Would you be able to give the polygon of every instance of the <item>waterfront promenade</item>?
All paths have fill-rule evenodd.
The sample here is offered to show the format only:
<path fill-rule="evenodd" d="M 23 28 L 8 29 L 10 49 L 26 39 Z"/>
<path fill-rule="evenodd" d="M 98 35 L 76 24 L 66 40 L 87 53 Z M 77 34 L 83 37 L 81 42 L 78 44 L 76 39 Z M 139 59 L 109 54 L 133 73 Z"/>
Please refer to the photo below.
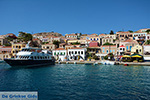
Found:
<path fill-rule="evenodd" d="M 101 60 L 97 61 L 56 61 L 56 64 L 101 64 L 101 62 L 105 62 L 105 60 L 99 61 Z M 143 66 L 150 66 L 150 62 L 127 62 L 113 61 L 118 65 L 123 65 L 127 64 L 130 65 Z"/>

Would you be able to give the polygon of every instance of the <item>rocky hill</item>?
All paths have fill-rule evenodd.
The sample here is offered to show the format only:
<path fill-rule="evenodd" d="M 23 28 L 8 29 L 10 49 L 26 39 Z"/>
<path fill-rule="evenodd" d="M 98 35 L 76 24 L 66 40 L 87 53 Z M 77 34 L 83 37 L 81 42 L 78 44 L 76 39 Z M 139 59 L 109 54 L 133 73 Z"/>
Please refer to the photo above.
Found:
<path fill-rule="evenodd" d="M 43 36 L 51 36 L 49 35 L 58 37 L 62 36 L 62 34 L 55 32 L 43 32 L 39 33 L 36 33 L 32 35 Z"/>

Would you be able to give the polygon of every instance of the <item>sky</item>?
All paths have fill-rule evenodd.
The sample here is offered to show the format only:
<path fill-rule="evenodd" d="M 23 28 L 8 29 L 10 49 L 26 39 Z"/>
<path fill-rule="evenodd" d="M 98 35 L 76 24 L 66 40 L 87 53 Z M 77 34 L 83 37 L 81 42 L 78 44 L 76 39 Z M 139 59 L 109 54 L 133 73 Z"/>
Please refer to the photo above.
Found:
<path fill-rule="evenodd" d="M 73 33 L 91 34 L 94 33 L 99 34 L 104 33 L 108 34 L 112 29 L 114 32 L 121 31 L 127 31 L 129 30 L 136 31 L 143 28 L 150 28 L 150 8 L 149 3 L 150 5 L 150 0 L 0 0 L 0 35 L 6 34 L 9 33 L 13 33 L 17 35 L 19 31 L 27 32 L 32 34 L 40 32 L 50 32 L 52 31 L 60 33 L 63 35 Z"/>

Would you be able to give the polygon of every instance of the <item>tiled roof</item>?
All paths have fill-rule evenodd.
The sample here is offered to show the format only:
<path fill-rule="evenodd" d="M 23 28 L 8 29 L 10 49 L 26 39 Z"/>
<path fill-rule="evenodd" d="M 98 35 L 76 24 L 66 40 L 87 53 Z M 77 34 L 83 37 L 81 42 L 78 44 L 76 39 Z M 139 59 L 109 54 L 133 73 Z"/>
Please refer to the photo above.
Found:
<path fill-rule="evenodd" d="M 54 49 L 57 50 L 66 50 L 63 48 L 56 48 L 58 49 Z"/>
<path fill-rule="evenodd" d="M 105 34 L 99 34 L 99 36 L 105 36 Z"/>
<path fill-rule="evenodd" d="M 80 47 L 72 47 L 74 48 L 70 48 L 73 49 L 84 49 Z"/>
<path fill-rule="evenodd" d="M 120 47 L 126 47 L 122 45 L 121 45 Z"/>

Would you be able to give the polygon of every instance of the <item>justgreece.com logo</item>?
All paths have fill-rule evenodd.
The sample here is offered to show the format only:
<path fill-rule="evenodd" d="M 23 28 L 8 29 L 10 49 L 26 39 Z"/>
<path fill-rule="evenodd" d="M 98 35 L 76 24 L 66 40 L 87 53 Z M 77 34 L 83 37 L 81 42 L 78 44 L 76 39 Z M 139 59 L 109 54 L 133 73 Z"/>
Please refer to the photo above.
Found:
<path fill-rule="evenodd" d="M 38 93 L 36 92 L 0 92 L 0 100 L 38 100 Z"/>

